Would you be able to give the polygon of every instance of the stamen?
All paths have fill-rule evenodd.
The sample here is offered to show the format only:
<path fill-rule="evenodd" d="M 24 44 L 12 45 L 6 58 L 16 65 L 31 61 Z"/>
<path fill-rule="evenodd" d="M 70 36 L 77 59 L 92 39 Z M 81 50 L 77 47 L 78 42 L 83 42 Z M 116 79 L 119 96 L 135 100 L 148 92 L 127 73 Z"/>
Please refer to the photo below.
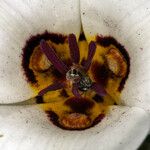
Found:
<path fill-rule="evenodd" d="M 81 97 L 81 95 L 79 92 L 79 90 L 86 91 L 90 88 L 95 91 L 98 95 L 103 96 L 107 95 L 106 94 L 106 92 L 104 88 L 100 85 L 96 83 L 92 83 L 92 82 L 89 77 L 85 74 L 75 69 L 73 69 L 69 70 L 69 69 L 65 64 L 64 62 L 60 60 L 53 48 L 48 45 L 45 40 L 41 40 L 40 45 L 40 47 L 41 49 L 54 66 L 59 72 L 66 75 L 66 78 L 73 81 L 72 86 L 72 93 L 73 93 L 75 97 Z M 76 38 L 74 34 L 70 34 L 68 38 L 70 51 L 71 58 L 73 61 L 73 63 L 78 64 L 79 62 L 80 56 L 78 44 Z M 96 50 L 96 46 L 95 42 L 91 41 L 89 45 L 89 49 L 87 59 L 84 64 L 83 67 L 85 72 L 87 72 L 90 67 L 90 66 Z M 64 88 L 65 84 L 61 82 L 56 82 L 44 89 L 39 92 L 39 96 L 41 96 L 50 91 L 58 90 L 59 89 Z"/>
<path fill-rule="evenodd" d="M 73 63 L 78 64 L 80 59 L 80 54 L 78 44 L 76 38 L 74 34 L 70 34 L 68 38 L 69 45 L 71 58 L 73 62 Z"/>
<path fill-rule="evenodd" d="M 53 48 L 48 45 L 45 40 L 41 40 L 40 45 L 40 47 L 42 51 L 47 57 L 49 60 L 60 73 L 65 74 L 69 69 L 68 68 L 62 60 L 60 60 L 60 59 L 57 55 L 55 51 L 54 52 Z"/>
<path fill-rule="evenodd" d="M 78 90 L 78 86 L 77 83 L 73 83 L 72 92 L 76 98 L 77 97 L 80 98 L 81 96 Z"/>
<path fill-rule="evenodd" d="M 102 85 L 95 83 L 93 83 L 92 88 L 99 96 L 105 96 L 107 94 L 104 88 L 103 86 L 102 88 Z"/>
<path fill-rule="evenodd" d="M 44 89 L 39 92 L 38 95 L 38 96 L 42 96 L 49 91 L 54 91 L 65 87 L 65 84 L 61 82 L 57 82 L 53 83 L 52 85 L 50 85 Z"/>
<path fill-rule="evenodd" d="M 87 60 L 85 61 L 83 66 L 85 71 L 87 72 L 89 69 L 93 58 L 96 50 L 96 46 L 95 42 L 91 41 L 89 45 L 89 48 Z"/>

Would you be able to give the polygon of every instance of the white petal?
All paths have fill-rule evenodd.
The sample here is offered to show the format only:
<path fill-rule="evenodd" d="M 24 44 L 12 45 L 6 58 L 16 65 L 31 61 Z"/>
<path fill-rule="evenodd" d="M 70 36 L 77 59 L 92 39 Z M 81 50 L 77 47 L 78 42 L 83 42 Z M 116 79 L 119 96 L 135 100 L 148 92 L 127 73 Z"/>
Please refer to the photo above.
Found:
<path fill-rule="evenodd" d="M 124 89 L 123 92 L 122 98 L 125 105 L 136 106 L 141 107 L 150 112 L 150 91 L 149 93 L 150 87 L 150 52 L 149 48 L 150 42 L 150 31 L 149 33 L 150 25 L 150 0 L 136 0 L 132 1 L 128 0 L 121 0 L 123 1 L 117 0 L 81 0 L 81 17 L 84 30 L 87 38 L 94 35 L 101 34 L 104 36 L 111 36 L 115 38 L 119 42 L 124 45 L 128 52 L 131 60 L 130 74 Z"/>
<path fill-rule="evenodd" d="M 43 33 L 46 30 L 50 32 L 64 33 L 66 34 L 70 33 L 74 33 L 79 36 L 81 24 L 80 25 L 79 5 L 79 1 L 69 0 L 71 1 L 65 0 L 64 1 L 58 0 L 53 1 L 51 0 L 31 0 L 33 1 L 27 0 L 28 1 L 20 0 L 2 0 L 0 3 L 0 62 L 0 103 L 9 103 L 21 101 L 25 100 L 34 96 L 35 95 L 27 83 L 22 69 L 21 63 L 22 59 L 21 55 L 22 53 L 22 49 L 25 45 L 26 40 L 30 38 L 31 35 L 35 35 L 39 33 Z"/>
<path fill-rule="evenodd" d="M 71 150 L 84 150 L 82 149 L 91 150 L 95 149 L 100 150 L 135 150 L 139 146 L 146 135 L 147 135 L 149 127 L 148 115 L 142 109 L 138 108 L 133 108 L 125 107 L 121 106 L 111 107 L 110 112 L 107 117 L 103 119 L 101 123 L 94 127 L 83 131 L 69 131 L 63 130 L 53 125 L 48 120 L 45 113 L 36 106 L 1 106 L 0 109 L 0 149 L 6 150 L 11 148 L 12 149 L 30 150 L 34 149 L 39 150 Z"/>

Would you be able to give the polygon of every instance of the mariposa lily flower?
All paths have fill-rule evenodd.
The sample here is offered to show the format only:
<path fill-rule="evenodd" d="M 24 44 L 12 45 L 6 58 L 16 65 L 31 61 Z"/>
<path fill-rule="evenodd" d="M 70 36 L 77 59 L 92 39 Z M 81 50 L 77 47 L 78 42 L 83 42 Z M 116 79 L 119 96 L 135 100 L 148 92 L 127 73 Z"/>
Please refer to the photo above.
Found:
<path fill-rule="evenodd" d="M 95 149 L 104 150 L 116 150 L 125 149 L 132 150 L 137 149 L 149 131 L 150 123 L 149 114 L 150 108 L 149 91 L 150 85 L 149 44 L 150 10 L 150 2 L 147 0 L 143 1 L 139 0 L 132 1 L 126 0 L 121 1 L 117 0 L 69 0 L 34 0 L 30 1 L 16 0 L 2 0 L 0 3 L 0 99 L 0 148 L 4 150 L 9 149 L 19 149 L 24 150 L 37 149 L 49 149 L 80 150 L 84 149 L 89 150 Z"/>

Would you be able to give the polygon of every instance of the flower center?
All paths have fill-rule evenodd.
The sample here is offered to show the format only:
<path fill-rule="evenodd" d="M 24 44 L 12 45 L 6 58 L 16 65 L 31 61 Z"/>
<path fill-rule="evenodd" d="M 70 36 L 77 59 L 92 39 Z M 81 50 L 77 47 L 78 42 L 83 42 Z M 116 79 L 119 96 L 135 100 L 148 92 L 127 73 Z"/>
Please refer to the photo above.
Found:
<path fill-rule="evenodd" d="M 92 86 L 92 80 L 90 78 L 81 67 L 72 66 L 70 70 L 66 73 L 66 79 L 70 82 L 72 83 L 70 84 L 76 84 L 78 89 L 81 91 L 85 91 L 89 90 Z"/>
<path fill-rule="evenodd" d="M 90 88 L 95 91 L 98 95 L 102 96 L 106 95 L 106 92 L 104 88 L 101 84 L 93 83 L 92 83 L 90 79 L 86 74 L 86 73 L 89 69 L 96 50 L 96 46 L 95 42 L 91 41 L 89 45 L 89 49 L 87 58 L 83 64 L 82 67 L 83 67 L 83 71 L 81 70 L 79 62 L 80 58 L 80 54 L 78 44 L 76 38 L 74 34 L 70 34 L 68 38 L 69 46 L 70 50 L 70 54 L 73 66 L 71 66 L 71 69 L 59 58 L 55 51 L 51 46 L 47 44 L 45 40 L 41 40 L 40 43 L 40 48 L 42 52 L 46 55 L 49 60 L 54 66 L 62 75 L 66 75 L 66 76 L 72 83 L 72 93 L 77 97 L 81 97 L 79 90 L 83 91 L 87 91 Z M 66 83 L 64 83 L 57 81 L 47 87 L 39 92 L 40 97 L 41 96 L 45 94 L 46 92 L 60 89 L 65 87 L 66 85 Z"/>
<path fill-rule="evenodd" d="M 88 44 L 85 38 L 79 38 L 78 43 L 74 33 L 67 36 L 56 34 L 46 32 L 46 33 L 33 37 L 28 41 L 23 54 L 23 68 L 32 88 L 38 92 L 38 96 L 36 98 L 38 104 L 43 102 L 43 104 L 38 106 L 43 108 L 52 122 L 56 125 L 64 129 L 75 130 L 85 129 L 93 126 L 102 120 L 107 112 L 110 105 L 114 105 L 119 104 L 120 93 L 127 78 L 129 73 L 129 58 L 123 46 L 120 45 L 114 38 L 110 37 L 102 37 L 98 36 L 94 39 L 97 41 L 92 41 Z"/>

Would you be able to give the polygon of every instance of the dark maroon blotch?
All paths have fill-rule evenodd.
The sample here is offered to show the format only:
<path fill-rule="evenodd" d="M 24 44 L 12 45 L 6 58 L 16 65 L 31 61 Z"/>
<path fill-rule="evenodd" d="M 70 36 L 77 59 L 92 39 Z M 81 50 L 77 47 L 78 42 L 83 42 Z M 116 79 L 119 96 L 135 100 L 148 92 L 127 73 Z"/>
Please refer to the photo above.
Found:
<path fill-rule="evenodd" d="M 70 97 L 69 96 L 66 90 L 65 89 L 62 89 L 61 93 L 60 91 L 60 95 L 66 98 Z"/>
<path fill-rule="evenodd" d="M 50 122 L 51 120 L 53 124 L 59 127 L 60 127 L 59 121 L 58 120 L 59 118 L 57 114 L 53 111 L 46 111 L 46 113 L 47 115 L 50 120 Z"/>
<path fill-rule="evenodd" d="M 109 72 L 108 68 L 104 65 L 102 65 L 99 63 L 95 61 L 95 62 L 92 63 L 92 67 L 91 67 L 93 75 L 94 78 L 96 82 L 104 86 L 104 88 L 107 84 L 109 76 Z"/>
<path fill-rule="evenodd" d="M 114 105 L 117 105 L 116 101 L 115 103 L 114 101 Z"/>
<path fill-rule="evenodd" d="M 82 32 L 79 37 L 79 41 L 86 41 L 85 34 Z"/>
<path fill-rule="evenodd" d="M 93 95 L 93 100 L 94 100 L 99 103 L 103 103 L 104 101 L 103 97 L 97 94 L 96 93 L 94 97 Z"/>
<path fill-rule="evenodd" d="M 94 106 L 94 102 L 91 101 L 85 98 L 80 98 L 75 97 L 68 99 L 65 103 L 65 105 L 72 107 L 71 108 L 74 112 L 86 114 L 87 110 L 92 108 Z"/>
<path fill-rule="evenodd" d="M 22 61 L 22 66 L 24 70 L 24 74 L 26 75 L 28 82 L 35 83 L 37 82 L 36 78 L 33 71 L 29 68 L 30 59 L 30 55 L 31 56 L 33 52 L 32 45 L 31 45 L 29 40 L 28 42 L 27 40 L 26 45 L 23 49 L 23 51 L 22 58 L 23 56 Z"/>
<path fill-rule="evenodd" d="M 44 103 L 43 98 L 42 96 L 36 96 L 36 102 L 37 104 L 41 104 Z"/>

